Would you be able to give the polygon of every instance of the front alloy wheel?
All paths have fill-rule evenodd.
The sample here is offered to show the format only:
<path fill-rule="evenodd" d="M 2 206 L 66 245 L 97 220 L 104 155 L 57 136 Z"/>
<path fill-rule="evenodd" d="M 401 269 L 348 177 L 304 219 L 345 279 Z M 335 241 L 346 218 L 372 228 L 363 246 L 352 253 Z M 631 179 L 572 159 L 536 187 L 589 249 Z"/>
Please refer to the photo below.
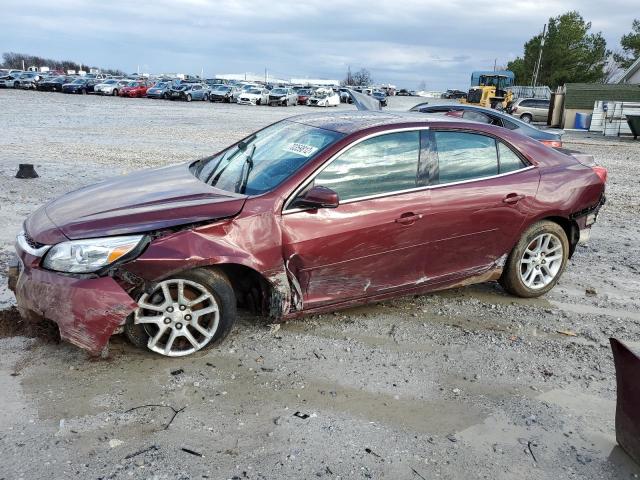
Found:
<path fill-rule="evenodd" d="M 235 318 L 235 298 L 231 287 L 226 277 L 216 271 L 200 269 L 185 274 L 179 277 L 167 279 L 158 283 L 152 291 L 142 294 L 138 301 L 138 307 L 134 312 L 132 318 L 125 327 L 125 332 L 133 343 L 165 356 L 174 357 L 189 355 L 224 338 L 229 332 Z"/>

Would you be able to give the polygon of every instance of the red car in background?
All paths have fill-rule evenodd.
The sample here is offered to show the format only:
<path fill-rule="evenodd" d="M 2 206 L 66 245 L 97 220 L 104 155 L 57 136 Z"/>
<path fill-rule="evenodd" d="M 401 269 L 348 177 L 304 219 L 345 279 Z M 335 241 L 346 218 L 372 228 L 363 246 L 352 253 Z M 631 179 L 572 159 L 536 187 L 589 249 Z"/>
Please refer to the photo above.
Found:
<path fill-rule="evenodd" d="M 16 244 L 18 259 L 7 273 L 22 316 L 45 316 L 57 323 L 62 338 L 96 354 L 103 350 L 112 334 L 122 330 L 134 344 L 165 356 L 185 356 L 222 340 L 231 330 L 239 306 L 280 321 L 394 297 L 496 280 L 511 294 L 523 297 L 541 296 L 555 286 L 579 242 L 587 240 L 604 198 L 607 171 L 585 156 L 563 153 L 509 129 L 455 118 L 412 113 L 344 112 L 296 116 L 268 126 L 215 155 L 185 164 L 147 170 L 108 180 L 67 194 L 46 204 L 27 218 Z"/>
<path fill-rule="evenodd" d="M 308 100 L 313 94 L 313 89 L 301 89 L 297 91 L 298 99 L 298 104 L 301 105 L 306 105 Z"/>
<path fill-rule="evenodd" d="M 154 85 L 147 82 L 132 81 L 125 86 L 120 89 L 119 96 L 123 97 L 138 98 L 146 97 L 146 91 Z"/>

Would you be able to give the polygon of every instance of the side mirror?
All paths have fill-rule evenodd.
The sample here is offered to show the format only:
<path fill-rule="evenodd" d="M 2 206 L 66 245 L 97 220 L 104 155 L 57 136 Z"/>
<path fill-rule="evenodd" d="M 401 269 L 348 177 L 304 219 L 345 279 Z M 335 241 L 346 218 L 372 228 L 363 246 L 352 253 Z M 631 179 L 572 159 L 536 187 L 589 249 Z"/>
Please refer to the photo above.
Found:
<path fill-rule="evenodd" d="M 315 209 L 320 208 L 337 208 L 339 205 L 339 196 L 336 192 L 326 187 L 320 186 L 314 186 L 301 196 L 294 201 L 292 206 L 296 208 L 311 208 Z"/>

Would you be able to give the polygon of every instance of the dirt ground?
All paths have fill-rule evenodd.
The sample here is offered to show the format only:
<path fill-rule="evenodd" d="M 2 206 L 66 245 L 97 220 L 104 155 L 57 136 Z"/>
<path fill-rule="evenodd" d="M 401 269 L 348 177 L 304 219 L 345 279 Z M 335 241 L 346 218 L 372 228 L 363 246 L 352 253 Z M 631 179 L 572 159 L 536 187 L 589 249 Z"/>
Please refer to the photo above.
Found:
<path fill-rule="evenodd" d="M 640 182 L 637 175 L 640 142 L 567 133 L 567 146 L 592 154 L 609 170 L 608 198 L 588 245 L 580 247 L 556 289 L 540 299 L 524 300 L 508 296 L 494 283 L 421 296 L 404 298 L 286 323 L 277 329 L 244 315 L 224 345 L 183 359 L 168 359 L 133 348 L 122 337 L 112 339 L 109 360 L 89 361 L 84 352 L 70 345 L 13 335 L 11 328 L 0 342 L 0 479 L 76 478 L 83 479 L 309 479 L 314 478 L 463 479 L 637 479 L 640 469 L 614 442 L 615 376 L 608 340 L 611 336 L 640 347 Z M 309 107 L 277 108 L 64 95 L 0 90 L 0 268 L 3 272 L 22 220 L 40 204 L 67 191 L 104 178 L 137 169 L 179 162 L 208 154 L 277 119 L 307 111 Z M 0 302 L 3 323 L 16 317 L 8 310 L 14 302 L 1 273 Z M 35 163 L 40 178 L 31 181 L 13 178 L 19 162 Z M 420 98 L 391 98 L 390 109 L 406 110 Z"/>

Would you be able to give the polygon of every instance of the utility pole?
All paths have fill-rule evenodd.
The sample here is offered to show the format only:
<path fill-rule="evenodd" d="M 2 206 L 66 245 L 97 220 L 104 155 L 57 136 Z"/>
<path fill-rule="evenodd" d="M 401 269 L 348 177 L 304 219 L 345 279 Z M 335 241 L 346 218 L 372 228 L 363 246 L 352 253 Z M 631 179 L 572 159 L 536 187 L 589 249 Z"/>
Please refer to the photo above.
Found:
<path fill-rule="evenodd" d="M 533 81 L 532 83 L 532 87 L 536 87 L 538 77 L 541 63 L 542 54 L 545 42 L 546 36 L 546 29 L 547 25 L 545 24 L 543 28 L 543 29 L 540 46 L 539 55 L 534 71 Z"/>
<path fill-rule="evenodd" d="M 497 68 L 497 59 L 498 58 L 494 59 L 494 64 L 493 71 L 495 72 Z"/>

